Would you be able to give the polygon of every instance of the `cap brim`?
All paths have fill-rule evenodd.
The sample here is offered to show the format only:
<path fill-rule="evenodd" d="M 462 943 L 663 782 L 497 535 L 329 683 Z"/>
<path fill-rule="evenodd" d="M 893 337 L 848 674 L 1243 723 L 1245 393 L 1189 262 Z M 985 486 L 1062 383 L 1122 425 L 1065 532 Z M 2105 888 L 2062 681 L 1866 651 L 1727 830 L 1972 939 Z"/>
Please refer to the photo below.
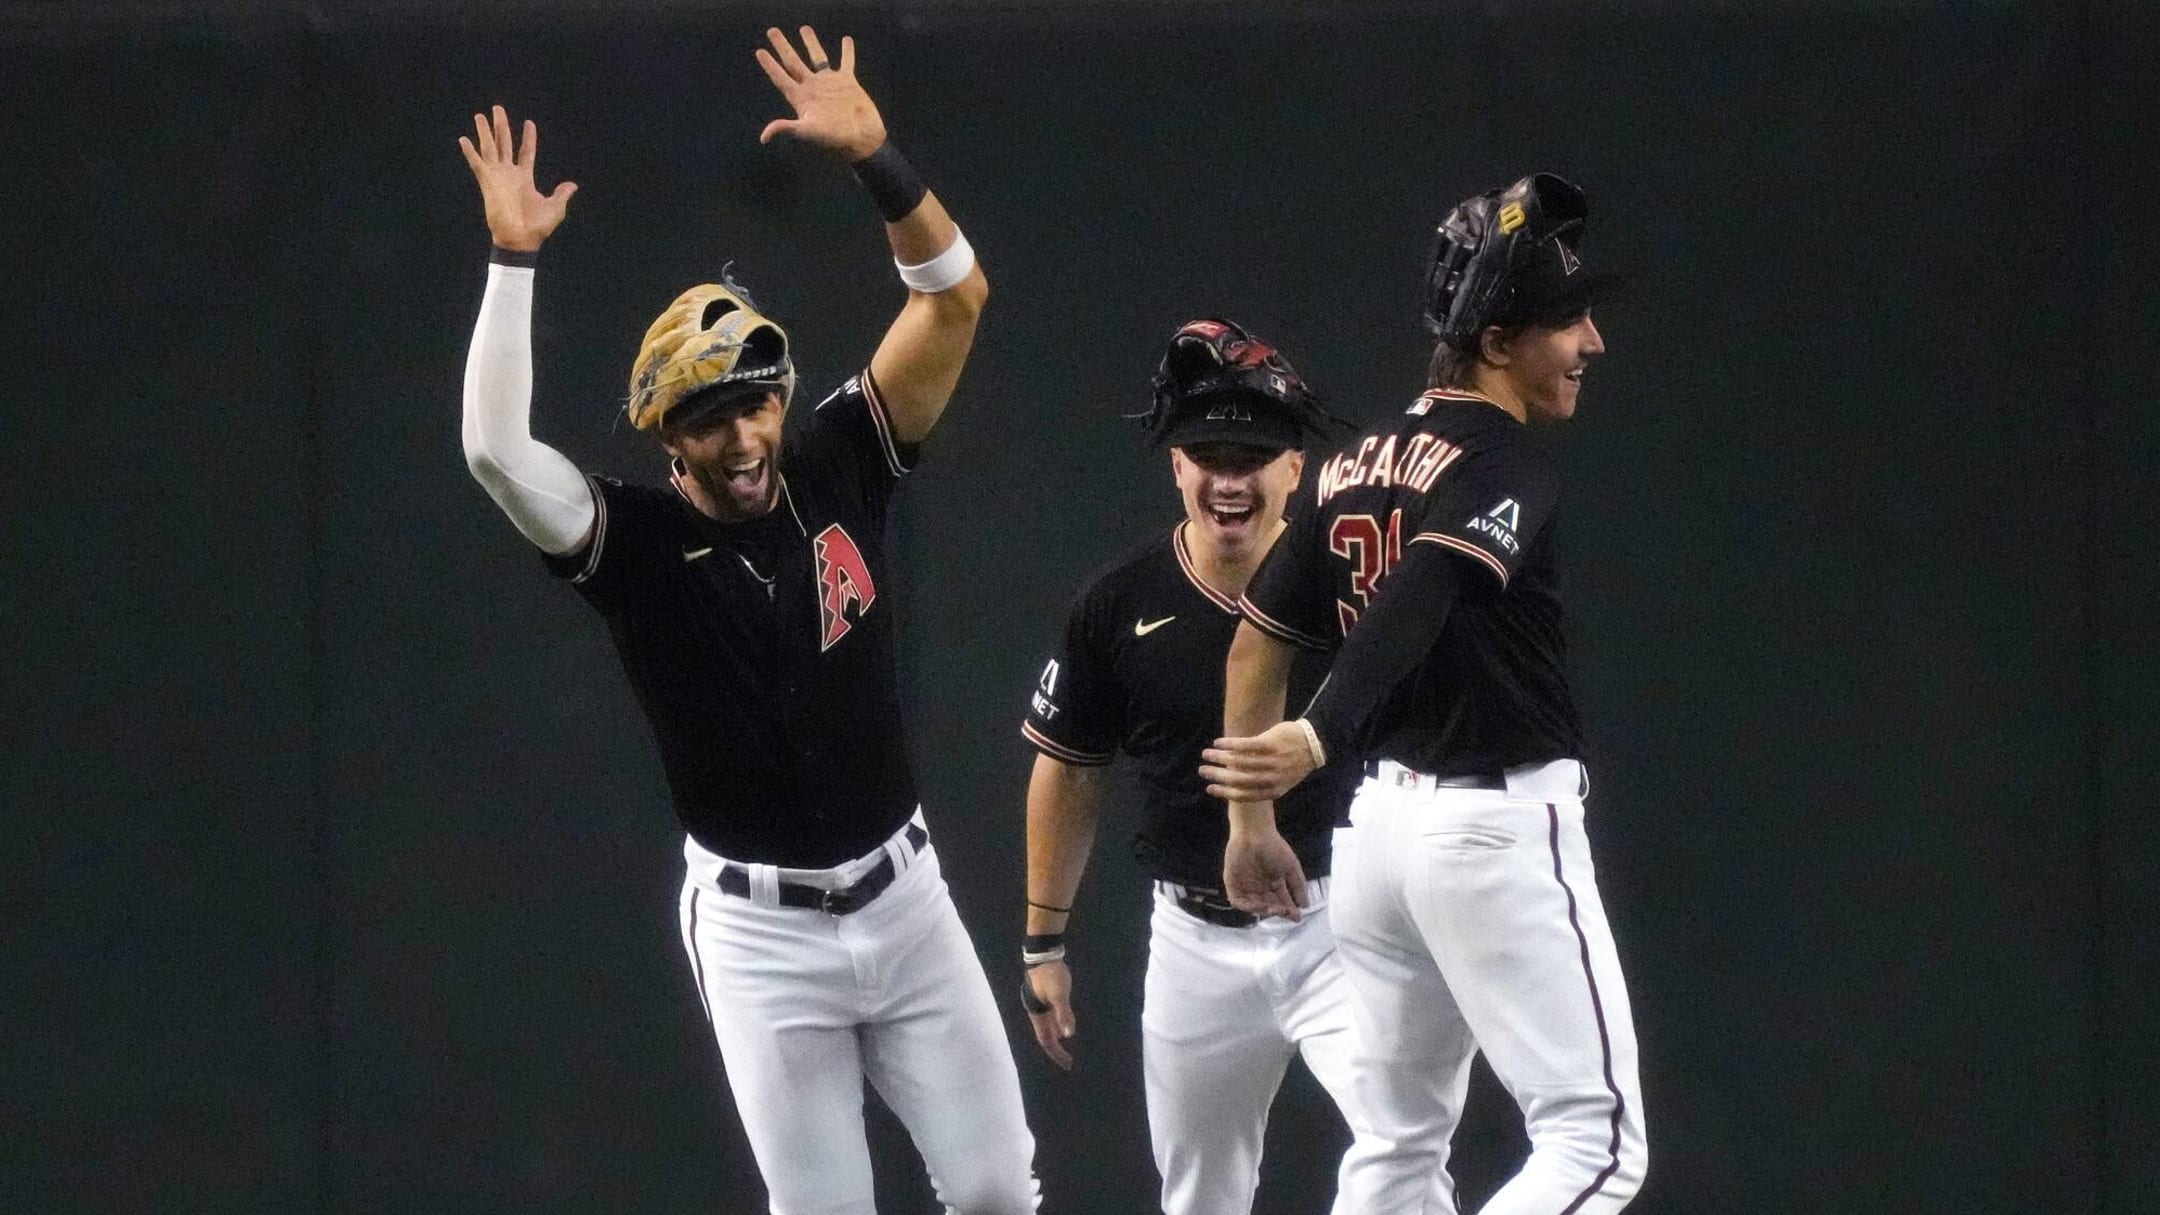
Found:
<path fill-rule="evenodd" d="M 1547 299 L 1521 307 L 1519 319 L 1535 323 L 1548 323 L 1567 320 L 1583 315 L 1594 307 L 1624 297 L 1636 282 L 1636 273 L 1626 269 L 1599 269 L 1586 271 L 1570 278 L 1561 292 Z"/>
<path fill-rule="evenodd" d="M 1300 448 L 1303 435 L 1294 419 L 1256 416 L 1243 420 L 1200 416 L 1183 420 L 1165 429 L 1157 441 L 1165 447 L 1188 447 L 1211 442 L 1224 442 L 1280 451 Z"/>
<path fill-rule="evenodd" d="M 759 397 L 784 390 L 784 381 L 745 380 L 712 384 L 696 390 L 682 398 L 661 419 L 661 425 L 678 428 L 693 425 L 707 416 L 751 397 Z"/>

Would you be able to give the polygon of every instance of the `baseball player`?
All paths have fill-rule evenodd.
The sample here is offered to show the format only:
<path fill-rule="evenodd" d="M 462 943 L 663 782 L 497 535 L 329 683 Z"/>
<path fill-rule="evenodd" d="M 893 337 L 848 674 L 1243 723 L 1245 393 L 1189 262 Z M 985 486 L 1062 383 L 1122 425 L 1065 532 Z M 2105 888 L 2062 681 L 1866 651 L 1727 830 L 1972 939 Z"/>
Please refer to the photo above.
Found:
<path fill-rule="evenodd" d="M 866 367 L 813 407 L 791 406 L 796 375 L 785 332 L 731 282 L 686 290 L 650 327 L 632 369 L 627 416 L 668 454 L 669 484 L 657 488 L 586 476 L 529 435 L 530 317 L 537 250 L 562 219 L 573 185 L 542 195 L 533 184 L 537 131 L 529 120 L 518 148 L 500 106 L 460 145 L 480 185 L 495 250 L 465 375 L 463 442 L 470 469 L 514 523 L 606 621 L 657 742 L 686 837 L 681 936 L 775 1215 L 870 1215 L 875 1206 L 861 1100 L 866 1076 L 909 1130 L 948 1211 L 1001 1215 L 1034 1211 L 1038 1196 L 1013 1059 L 976 953 L 954 911 L 916 799 L 897 694 L 886 521 L 889 497 L 953 393 L 988 289 L 967 242 L 888 139 L 878 110 L 855 77 L 852 39 L 832 63 L 813 29 L 802 27 L 800 51 L 776 29 L 755 57 L 796 115 L 767 125 L 760 141 L 791 135 L 845 158 L 880 210 L 908 299 Z"/>
<path fill-rule="evenodd" d="M 1385 1149 L 1345 1163 L 1342 1198 L 1361 1213 L 1420 1211 L 1429 1169 L 1444 1162 L 1477 1049 L 1523 1109 L 1532 1154 L 1484 1209 L 1487 1215 L 1618 1212 L 1638 1191 L 1647 1158 L 1630 1003 L 1584 835 L 1582 728 L 1568 687 L 1554 542 L 1559 470 L 1527 425 L 1571 417 L 1585 369 L 1605 347 L 1588 310 L 1612 282 L 1581 264 L 1586 196 L 1558 177 L 1543 173 L 1461 202 L 1441 223 L 1428 280 L 1425 319 L 1438 338 L 1430 386 L 1394 424 L 1374 430 L 1316 471 L 1310 501 L 1247 588 L 1226 674 L 1225 738 L 1205 752 L 1209 791 L 1232 802 L 1224 888 L 1242 909 L 1296 917 L 1312 895 L 1271 804 L 1318 766 L 1354 757 L 1367 774 L 1352 804 L 1353 829 L 1336 836 L 1331 904 L 1340 953 L 1352 984 L 1358 1036 L 1357 1091 Z M 1299 649 L 1336 652 L 1322 691 L 1283 722 L 1287 677 Z"/>
<path fill-rule="evenodd" d="M 1064 933 L 1098 825 L 1105 767 L 1120 749 L 1139 767 L 1147 789 L 1133 850 L 1155 882 L 1142 1023 L 1147 1114 L 1168 1215 L 1243 1215 L 1251 1209 L 1269 1108 L 1292 1056 L 1302 1056 L 1365 1146 L 1369 1137 L 1350 1089 L 1349 1001 L 1324 908 L 1330 832 L 1341 820 L 1360 772 L 1340 764 L 1283 797 L 1279 827 L 1311 880 L 1314 904 L 1302 923 L 1259 919 L 1230 905 L 1218 886 L 1228 824 L 1195 768 L 1223 717 L 1220 672 L 1238 621 L 1237 597 L 1282 528 L 1281 514 L 1303 471 L 1302 447 L 1332 422 L 1283 355 L 1231 322 L 1203 318 L 1177 329 L 1156 375 L 1148 426 L 1153 442 L 1166 447 L 1185 513 L 1175 526 L 1155 532 L 1092 578 L 1080 594 L 1055 657 L 1043 669 L 1021 732 L 1037 750 L 1028 791 L 1028 900 L 1023 997 L 1039 1045 L 1056 1065 L 1070 1070 L 1075 1025 Z M 1291 687 L 1309 698 L 1325 671 L 1323 655 L 1293 663 Z"/>

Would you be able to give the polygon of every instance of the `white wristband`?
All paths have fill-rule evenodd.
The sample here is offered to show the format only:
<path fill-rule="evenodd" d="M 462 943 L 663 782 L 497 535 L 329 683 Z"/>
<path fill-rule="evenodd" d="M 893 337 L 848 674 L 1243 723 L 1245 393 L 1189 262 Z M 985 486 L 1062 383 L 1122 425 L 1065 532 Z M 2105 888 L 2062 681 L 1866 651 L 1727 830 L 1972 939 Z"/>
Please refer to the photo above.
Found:
<path fill-rule="evenodd" d="M 1296 722 L 1302 732 L 1315 768 L 1324 768 L 1327 763 L 1326 754 L 1315 729 L 1306 719 L 1301 717 Z"/>
<path fill-rule="evenodd" d="M 899 276 L 907 287 L 914 291 L 929 294 L 941 293 L 958 285 L 966 279 L 975 266 L 975 255 L 964 234 L 956 228 L 954 241 L 946 250 L 926 262 L 911 266 L 894 259 Z"/>

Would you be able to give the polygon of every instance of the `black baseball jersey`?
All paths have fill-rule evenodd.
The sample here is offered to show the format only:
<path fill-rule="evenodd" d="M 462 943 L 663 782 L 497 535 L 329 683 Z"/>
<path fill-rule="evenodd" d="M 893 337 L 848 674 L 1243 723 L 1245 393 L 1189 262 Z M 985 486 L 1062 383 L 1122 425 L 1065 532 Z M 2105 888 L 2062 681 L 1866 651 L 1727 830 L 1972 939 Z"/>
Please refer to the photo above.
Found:
<path fill-rule="evenodd" d="M 1256 627 L 1299 646 L 1332 652 L 1385 587 L 1389 571 L 1419 546 L 1431 545 L 1459 559 L 1461 593 L 1432 644 L 1350 736 L 1327 738 L 1331 751 L 1345 749 L 1441 776 L 1488 775 L 1519 764 L 1580 756 L 1583 731 L 1565 673 L 1566 653 L 1553 526 L 1559 487 L 1558 466 L 1529 429 L 1483 398 L 1449 389 L 1420 396 L 1395 426 L 1370 432 L 1320 467 L 1286 531 L 1255 576 L 1240 607 Z"/>
<path fill-rule="evenodd" d="M 885 534 L 890 491 L 912 464 L 915 448 L 895 441 L 888 413 L 867 370 L 813 408 L 793 410 L 785 424 L 777 468 L 777 503 L 768 516 L 725 526 L 700 513 L 679 491 L 592 478 L 598 518 L 587 550 L 547 563 L 603 615 L 657 741 L 680 821 L 697 842 L 725 858 L 799 868 L 825 868 L 870 851 L 904 825 L 918 802 L 899 706 Z"/>
<path fill-rule="evenodd" d="M 1148 791 L 1133 850 L 1144 869 L 1156 878 L 1210 890 L 1219 888 L 1228 833 L 1226 806 L 1208 795 L 1198 771 L 1201 750 L 1222 735 L 1225 661 L 1239 620 L 1236 602 L 1202 581 L 1185 546 L 1182 524 L 1135 547 L 1092 578 L 1077 600 L 1057 654 L 1043 669 L 1021 732 L 1039 751 L 1069 764 L 1106 765 L 1120 748 L 1136 763 Z M 1343 818 L 1357 775 L 1345 763 L 1304 781 L 1277 805 L 1278 823 L 1308 875 L 1326 874 L 1330 857 L 1329 833 Z M 1325 675 L 1326 659 L 1302 654 L 1291 672 L 1291 703 L 1303 704 Z"/>

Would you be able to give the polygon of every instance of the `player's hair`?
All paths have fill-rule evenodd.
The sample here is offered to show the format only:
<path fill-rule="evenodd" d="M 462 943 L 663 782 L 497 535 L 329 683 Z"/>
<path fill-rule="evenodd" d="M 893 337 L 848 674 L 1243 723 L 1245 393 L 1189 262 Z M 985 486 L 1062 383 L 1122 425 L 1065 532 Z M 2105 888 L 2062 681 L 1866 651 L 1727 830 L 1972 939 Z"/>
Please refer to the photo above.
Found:
<path fill-rule="evenodd" d="M 1482 337 L 1484 330 L 1480 329 L 1465 346 L 1460 347 L 1445 338 L 1437 340 L 1428 367 L 1427 389 L 1442 388 L 1468 389 L 1482 358 Z M 1532 319 L 1496 325 L 1502 340 L 1510 340 L 1540 322 Z"/>

